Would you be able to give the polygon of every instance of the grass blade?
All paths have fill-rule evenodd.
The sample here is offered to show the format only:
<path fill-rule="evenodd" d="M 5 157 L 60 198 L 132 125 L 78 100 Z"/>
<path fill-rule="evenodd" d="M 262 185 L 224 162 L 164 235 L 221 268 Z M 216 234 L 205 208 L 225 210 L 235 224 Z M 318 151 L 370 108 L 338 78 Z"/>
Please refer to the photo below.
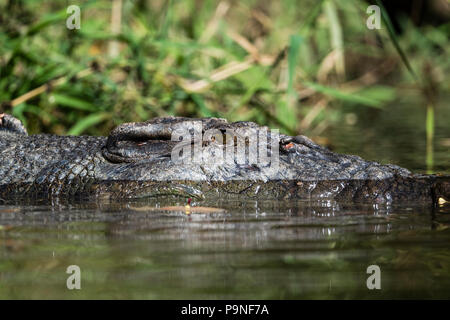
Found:
<path fill-rule="evenodd" d="M 397 52 L 401 58 L 402 61 L 412 76 L 417 82 L 418 78 L 413 69 L 409 61 L 401 47 L 395 31 L 391 21 L 387 12 L 380 0 L 376 0 L 377 5 L 381 8 L 382 18 L 387 28 L 389 36 Z"/>
<path fill-rule="evenodd" d="M 319 84 L 311 82 L 305 82 L 304 84 L 308 87 L 316 91 L 340 100 L 363 105 L 376 108 L 382 108 L 382 103 L 381 101 L 370 98 L 360 95 L 353 93 L 349 93 L 343 92 L 337 89 L 329 87 Z"/>
<path fill-rule="evenodd" d="M 88 116 L 84 118 L 82 118 L 73 126 L 68 130 L 68 135 L 78 135 L 80 134 L 90 127 L 91 127 L 109 118 L 111 116 L 107 113 L 102 112 L 100 113 L 95 113 Z"/>
<path fill-rule="evenodd" d="M 51 95 L 53 98 L 55 103 L 61 106 L 68 107 L 74 109 L 88 111 L 97 111 L 98 108 L 90 103 L 87 102 L 77 98 L 71 96 L 55 93 Z"/>
<path fill-rule="evenodd" d="M 335 67 L 337 73 L 340 78 L 344 78 L 345 74 L 345 62 L 343 50 L 344 50 L 344 45 L 342 29 L 339 19 L 336 7 L 332 0 L 328 0 L 328 1 L 324 3 L 324 7 L 325 13 L 329 22 L 331 41 L 331 45 L 337 56 Z"/>

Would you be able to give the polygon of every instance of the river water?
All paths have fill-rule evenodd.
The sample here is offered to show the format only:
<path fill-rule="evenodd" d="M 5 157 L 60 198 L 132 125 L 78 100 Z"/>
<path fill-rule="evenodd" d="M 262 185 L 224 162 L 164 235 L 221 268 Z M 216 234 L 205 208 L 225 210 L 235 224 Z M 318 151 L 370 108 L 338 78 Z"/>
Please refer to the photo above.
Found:
<path fill-rule="evenodd" d="M 207 205 L 223 210 L 205 209 L 200 212 L 185 211 L 185 203 L 158 199 L 113 204 L 109 203 L 56 204 L 52 206 L 0 206 L 0 299 L 81 299 L 131 298 L 154 299 L 320 299 L 450 298 L 450 207 L 444 204 L 435 208 L 428 205 L 376 206 L 368 204 L 339 204 L 332 201 L 298 201 L 226 202 L 218 200 Z M 335 126 L 326 133 L 334 151 L 352 153 L 377 161 L 394 163 L 419 172 L 426 172 L 423 115 L 406 108 L 378 113 L 360 112 L 358 124 Z M 444 108 L 436 122 L 434 166 L 436 172 L 450 173 L 449 152 L 449 111 Z M 80 268 L 80 290 L 67 289 L 67 268 L 73 264 Z M 367 289 L 367 268 L 373 264 L 380 268 L 380 289 Z M 404 115 L 420 114 L 415 119 Z M 179 210 L 164 208 L 179 205 Z"/>

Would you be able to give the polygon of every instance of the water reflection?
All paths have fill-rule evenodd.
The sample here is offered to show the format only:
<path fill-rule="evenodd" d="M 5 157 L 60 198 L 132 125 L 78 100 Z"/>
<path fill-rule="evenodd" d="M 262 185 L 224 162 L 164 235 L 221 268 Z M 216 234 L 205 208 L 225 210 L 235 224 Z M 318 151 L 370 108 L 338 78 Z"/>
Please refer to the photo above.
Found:
<path fill-rule="evenodd" d="M 200 298 L 366 298 L 429 297 L 450 298 L 450 223 L 448 207 L 433 208 L 429 206 L 404 207 L 344 204 L 331 201 L 297 202 L 266 201 L 193 203 L 193 206 L 208 206 L 227 210 L 186 214 L 182 209 L 185 204 L 171 201 L 130 203 L 90 203 L 53 206 L 0 206 L 0 298 Z M 78 264 L 83 271 L 83 290 L 75 293 L 65 289 L 65 268 L 71 264 Z M 383 290 L 374 293 L 366 288 L 366 267 L 372 264 L 379 264 L 383 273 Z M 181 206 L 181 210 L 161 210 L 168 205 Z"/>

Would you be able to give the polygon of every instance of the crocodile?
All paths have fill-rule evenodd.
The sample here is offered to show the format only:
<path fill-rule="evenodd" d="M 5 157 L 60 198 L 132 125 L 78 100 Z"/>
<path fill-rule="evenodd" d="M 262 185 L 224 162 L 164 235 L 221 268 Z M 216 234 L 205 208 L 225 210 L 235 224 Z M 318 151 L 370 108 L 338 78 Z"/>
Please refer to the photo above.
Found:
<path fill-rule="evenodd" d="M 367 161 L 358 156 L 335 153 L 304 136 L 290 136 L 281 134 L 252 122 L 229 122 L 225 119 L 211 118 L 160 117 L 141 122 L 121 124 L 111 131 L 108 137 L 100 136 L 61 136 L 46 134 L 28 135 L 21 121 L 8 114 L 0 114 L 0 198 L 3 202 L 20 199 L 50 200 L 55 199 L 121 199 L 155 197 L 166 197 L 206 199 L 331 199 L 339 201 L 373 203 L 430 202 L 447 201 L 450 197 L 450 176 L 415 174 L 404 168 L 394 165 Z M 267 136 L 254 139 L 255 133 L 267 132 Z M 232 155 L 238 150 L 244 152 L 240 159 Z M 223 155 L 232 150 L 230 159 Z M 258 158 L 267 151 L 265 159 Z"/>

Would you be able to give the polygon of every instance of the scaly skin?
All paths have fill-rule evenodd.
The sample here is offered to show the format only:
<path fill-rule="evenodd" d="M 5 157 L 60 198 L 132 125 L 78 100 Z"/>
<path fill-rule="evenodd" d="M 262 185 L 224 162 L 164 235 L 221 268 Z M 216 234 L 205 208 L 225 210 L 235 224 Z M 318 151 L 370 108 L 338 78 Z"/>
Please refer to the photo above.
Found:
<path fill-rule="evenodd" d="M 408 202 L 432 202 L 441 197 L 448 200 L 450 192 L 450 178 L 431 175 L 415 175 L 405 169 L 392 165 L 384 165 L 364 160 L 357 156 L 336 154 L 314 143 L 304 136 L 292 137 L 280 135 L 279 148 L 279 164 L 276 169 L 266 165 L 239 165 L 234 162 L 218 163 L 210 158 L 216 152 L 224 147 L 219 139 L 202 139 L 204 163 L 175 163 L 171 157 L 171 151 L 180 141 L 170 141 L 175 130 L 186 127 L 193 120 L 202 121 L 203 130 L 216 129 L 221 138 L 227 138 L 226 130 L 233 129 L 244 135 L 252 129 L 265 129 L 249 122 L 229 123 L 222 119 L 157 118 L 146 122 L 124 124 L 114 129 L 108 137 L 34 135 L 28 136 L 20 121 L 4 113 L 0 117 L 0 198 L 4 201 L 15 199 L 47 199 L 94 198 L 111 199 L 166 196 L 206 198 L 261 199 L 333 199 L 341 201 L 351 201 L 377 203 Z"/>

